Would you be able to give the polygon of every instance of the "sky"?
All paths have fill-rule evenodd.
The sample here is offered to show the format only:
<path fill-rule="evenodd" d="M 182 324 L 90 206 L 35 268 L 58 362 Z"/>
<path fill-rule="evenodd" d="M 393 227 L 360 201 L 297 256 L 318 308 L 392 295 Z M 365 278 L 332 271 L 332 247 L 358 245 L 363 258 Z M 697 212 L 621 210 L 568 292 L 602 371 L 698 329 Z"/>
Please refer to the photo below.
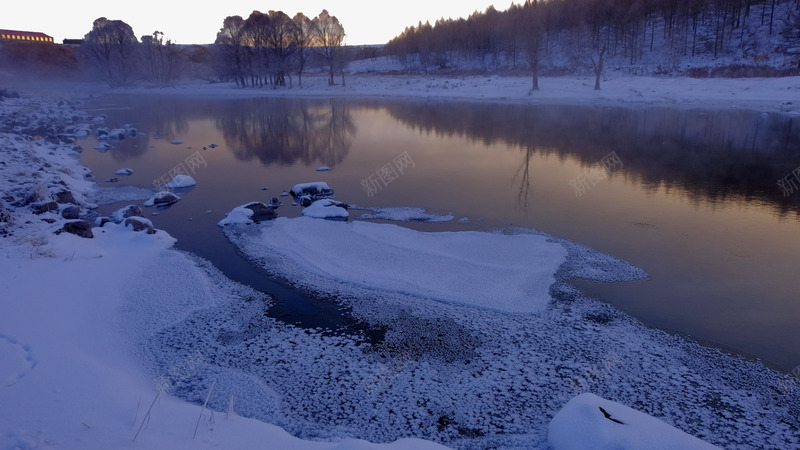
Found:
<path fill-rule="evenodd" d="M 292 17 L 299 11 L 312 18 L 324 9 L 340 20 L 347 34 L 346 45 L 382 44 L 399 34 L 408 26 L 427 21 L 433 22 L 442 17 L 465 17 L 477 10 L 483 11 L 492 4 L 492 0 L 449 0 L 445 1 L 411 0 L 388 2 L 377 1 L 269 0 L 265 1 L 239 0 L 199 2 L 185 2 L 157 0 L 120 1 L 98 0 L 54 0 L 34 1 L 23 0 L 8 3 L 0 17 L 0 29 L 41 32 L 52 36 L 58 44 L 65 38 L 79 39 L 91 30 L 93 21 L 100 17 L 123 21 L 132 27 L 137 38 L 161 30 L 166 38 L 180 44 L 212 44 L 226 16 L 239 15 L 245 18 L 255 9 L 265 13 L 271 10 L 280 10 Z M 511 0 L 494 4 L 497 9 L 504 10 L 511 4 Z"/>

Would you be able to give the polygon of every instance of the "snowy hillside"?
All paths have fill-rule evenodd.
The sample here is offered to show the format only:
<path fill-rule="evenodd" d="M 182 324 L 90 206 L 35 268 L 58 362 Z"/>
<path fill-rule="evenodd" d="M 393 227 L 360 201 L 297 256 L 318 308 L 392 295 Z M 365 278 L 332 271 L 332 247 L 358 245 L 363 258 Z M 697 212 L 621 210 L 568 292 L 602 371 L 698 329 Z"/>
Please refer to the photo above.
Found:
<path fill-rule="evenodd" d="M 553 1 L 536 6 L 517 4 L 504 11 L 489 9 L 474 14 L 467 19 L 445 20 L 413 26 L 389 43 L 384 53 L 390 56 L 399 70 L 446 71 L 460 70 L 477 71 L 530 71 L 533 58 L 537 58 L 540 75 L 591 74 L 602 50 L 605 71 L 636 75 L 687 75 L 695 77 L 728 77 L 781 76 L 798 74 L 800 59 L 800 12 L 795 1 L 762 1 L 690 2 L 682 4 L 655 0 L 632 2 L 596 2 L 590 0 L 581 4 Z M 532 52 L 532 38 L 537 44 Z"/>

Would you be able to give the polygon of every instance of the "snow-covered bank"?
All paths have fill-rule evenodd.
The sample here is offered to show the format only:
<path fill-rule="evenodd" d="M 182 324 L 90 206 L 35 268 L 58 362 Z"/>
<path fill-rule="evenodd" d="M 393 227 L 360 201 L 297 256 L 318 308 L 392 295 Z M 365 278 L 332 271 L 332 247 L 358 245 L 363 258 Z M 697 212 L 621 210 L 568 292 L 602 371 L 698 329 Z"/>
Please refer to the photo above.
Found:
<path fill-rule="evenodd" d="M 165 88 L 140 89 L 134 88 L 116 90 L 123 93 L 225 97 L 345 97 L 422 98 L 448 100 L 462 100 L 530 104 L 566 104 L 648 106 L 666 106 L 680 108 L 743 108 L 769 111 L 800 112 L 800 77 L 731 79 L 699 79 L 683 77 L 641 77 L 610 75 L 603 81 L 600 92 L 593 90 L 593 78 L 580 76 L 542 77 L 539 82 L 540 90 L 531 92 L 531 78 L 519 76 L 466 76 L 353 74 L 346 78 L 346 86 L 328 86 L 324 78 L 313 76 L 303 77 L 303 85 L 290 88 L 238 88 L 232 83 L 205 84 L 188 84 Z"/>
<path fill-rule="evenodd" d="M 149 235 L 122 224 L 106 223 L 102 227 L 92 226 L 94 205 L 88 199 L 102 197 L 103 201 L 131 197 L 130 189 L 117 196 L 111 189 L 96 197 L 96 188 L 87 169 L 79 165 L 72 124 L 89 120 L 65 102 L 24 98 L 0 100 L 0 265 L 0 399 L 0 448 L 255 448 L 343 449 L 354 448 L 442 448 L 434 443 L 407 439 L 380 446 L 337 435 L 327 442 L 302 441 L 274 425 L 238 416 L 237 405 L 215 412 L 170 396 L 191 371 L 191 365 L 172 366 L 172 370 L 149 372 L 135 356 L 141 340 L 183 318 L 193 310 L 226 301 L 239 302 L 245 289 L 223 279 L 214 279 L 201 261 L 171 249 L 175 240 L 162 230 Z M 85 223 L 92 238 L 80 237 L 66 230 L 74 222 Z M 152 314 L 137 322 L 141 310 Z M 138 295 L 139 303 L 127 300 Z"/>
<path fill-rule="evenodd" d="M 3 370 L 0 448 L 37 448 L 51 446 L 58 448 L 263 448 L 265 441 L 276 448 L 332 449 L 337 448 L 383 448 L 352 440 L 326 443 L 303 441 L 272 425 L 238 416 L 234 414 L 209 411 L 167 395 L 173 386 L 160 385 L 166 391 L 160 395 L 153 378 L 132 358 L 129 321 L 124 310 L 140 311 L 141 305 L 125 303 L 127 288 L 158 297 L 175 290 L 193 294 L 192 301 L 181 304 L 150 305 L 160 309 L 154 318 L 180 318 L 193 308 L 202 307 L 232 294 L 210 286 L 202 269 L 186 255 L 167 249 L 175 241 L 163 232 L 153 235 L 131 232 L 118 225 L 107 224 L 90 240 L 64 234 L 50 238 L 45 246 L 49 256 L 30 258 L 21 247 L 8 251 L 0 261 L 4 298 L 0 320 L 0 366 Z M 426 442 L 406 440 L 387 448 L 439 448 Z M 147 326 L 139 324 L 138 332 L 145 332 L 160 322 L 154 320 Z M 154 266 L 160 269 L 156 277 L 146 269 Z"/>
<path fill-rule="evenodd" d="M 276 420 L 276 404 L 281 425 L 301 436 L 325 437 L 342 433 L 372 440 L 391 440 L 405 432 L 461 448 L 513 447 L 547 448 L 547 423 L 568 400 L 583 392 L 592 392 L 642 411 L 707 442 L 729 448 L 797 446 L 794 382 L 755 363 L 741 360 L 646 327 L 609 306 L 583 297 L 565 281 L 575 277 L 606 281 L 640 279 L 642 272 L 626 263 L 568 241 L 548 236 L 549 245 L 560 245 L 569 253 L 549 290 L 553 300 L 535 314 L 511 314 L 495 309 L 489 300 L 481 307 L 442 301 L 425 293 L 425 280 L 457 271 L 461 277 L 488 283 L 496 281 L 481 268 L 446 262 L 436 267 L 426 264 L 426 254 L 443 255 L 429 240 L 448 239 L 449 233 L 433 233 L 411 239 L 425 248 L 417 261 L 424 275 L 404 277 L 405 259 L 397 249 L 409 241 L 408 232 L 391 225 L 329 222 L 302 218 L 224 228 L 228 238 L 265 269 L 306 289 L 337 298 L 365 323 L 367 330 L 383 330 L 379 336 L 326 335 L 321 329 L 299 332 L 262 319 L 259 305 L 224 305 L 196 314 L 149 344 L 152 359 L 157 366 L 182 356 L 190 342 L 210 350 L 206 357 L 219 363 L 204 376 L 225 381 L 226 388 L 213 401 L 221 408 L 229 395 L 251 399 L 241 408 L 265 420 Z M 472 250 L 479 256 L 482 236 L 468 236 L 471 243 L 448 243 L 448 253 Z M 575 423 L 572 432 L 587 439 L 584 423 Z M 269 385 L 235 382 L 244 374 Z M 202 392 L 207 383 L 195 379 L 193 390 Z M 532 231 L 517 229 L 504 237 L 523 235 Z M 397 287 L 399 282 L 414 285 L 419 280 L 417 288 Z M 367 237 L 359 228 L 366 225 L 373 236 Z M 543 268 L 529 264 L 530 273 Z M 224 336 L 222 343 L 207 336 Z"/>

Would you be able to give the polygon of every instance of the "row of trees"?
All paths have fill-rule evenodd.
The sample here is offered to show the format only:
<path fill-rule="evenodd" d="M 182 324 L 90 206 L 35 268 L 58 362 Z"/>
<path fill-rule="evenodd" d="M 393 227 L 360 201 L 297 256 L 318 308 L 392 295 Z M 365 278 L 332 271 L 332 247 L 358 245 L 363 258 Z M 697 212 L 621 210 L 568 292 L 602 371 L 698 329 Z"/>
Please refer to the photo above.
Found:
<path fill-rule="evenodd" d="M 583 65 L 590 67 L 595 72 L 597 89 L 607 56 L 622 57 L 634 65 L 646 52 L 659 52 L 674 55 L 700 55 L 717 57 L 730 42 L 738 39 L 746 51 L 758 51 L 752 43 L 744 42 L 754 36 L 745 32 L 749 27 L 762 26 L 772 35 L 777 20 L 793 22 L 786 30 L 797 29 L 800 0 L 527 0 L 520 4 L 512 4 L 507 11 L 498 11 L 492 7 L 482 12 L 476 12 L 467 18 L 438 20 L 434 25 L 425 22 L 408 28 L 387 45 L 388 52 L 400 58 L 404 62 L 444 68 L 460 57 L 467 61 L 503 61 L 513 68 L 525 64 L 532 72 L 532 89 L 538 89 L 538 74 L 543 61 L 556 53 L 560 61 L 551 61 L 551 67 L 559 64 L 573 69 Z M 783 5 L 789 17 L 775 17 L 779 5 Z"/>
<path fill-rule="evenodd" d="M 324 66 L 329 74 L 328 82 L 333 86 L 335 73 L 340 72 L 344 84 L 343 70 L 345 61 L 343 47 L 345 31 L 336 17 L 323 10 L 319 15 L 311 19 L 300 13 L 291 18 L 281 11 L 270 11 L 265 14 L 255 10 L 246 20 L 239 16 L 226 17 L 213 46 L 180 46 L 165 38 L 164 32 L 157 31 L 138 40 L 131 27 L 121 20 L 112 20 L 102 17 L 94 21 L 92 28 L 77 51 L 77 56 L 94 75 L 104 80 L 111 86 L 123 86 L 139 80 L 161 85 L 170 84 L 188 73 L 194 77 L 222 80 L 235 80 L 239 86 L 285 86 L 292 83 L 291 73 L 296 73 L 300 85 L 304 71 L 311 65 Z"/>
<path fill-rule="evenodd" d="M 336 17 L 324 10 L 312 20 L 300 12 L 291 18 L 281 11 L 270 11 L 265 14 L 255 10 L 246 20 L 239 16 L 230 16 L 225 19 L 215 41 L 215 66 L 219 74 L 226 78 L 234 79 L 241 86 L 286 86 L 288 78 L 291 85 L 291 73 L 298 73 L 298 84 L 302 85 L 302 76 L 310 61 L 316 60 L 327 69 L 329 84 L 334 85 L 335 72 L 343 73 L 344 60 L 342 48 L 345 36 L 345 30 Z"/>
<path fill-rule="evenodd" d="M 187 72 L 200 76 L 208 75 L 203 68 L 210 60 L 209 50 L 201 46 L 180 46 L 165 38 L 163 32 L 156 31 L 151 35 L 142 36 L 141 41 L 137 40 L 132 28 L 122 20 L 112 20 L 102 17 L 94 21 L 92 30 L 88 33 L 75 54 L 92 75 L 105 81 L 112 87 L 125 86 L 137 80 L 143 80 L 156 84 L 164 85 L 172 83 Z"/>

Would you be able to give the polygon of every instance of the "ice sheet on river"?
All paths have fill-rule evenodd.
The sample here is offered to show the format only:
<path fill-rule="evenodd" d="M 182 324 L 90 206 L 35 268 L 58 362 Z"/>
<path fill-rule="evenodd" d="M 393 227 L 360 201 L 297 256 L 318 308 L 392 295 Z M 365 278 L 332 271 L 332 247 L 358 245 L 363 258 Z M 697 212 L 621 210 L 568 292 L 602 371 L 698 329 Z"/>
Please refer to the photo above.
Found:
<path fill-rule="evenodd" d="M 393 225 L 362 222 L 336 222 L 315 220 L 310 218 L 280 218 L 261 229 L 245 247 L 246 251 L 281 259 L 276 265 L 284 276 L 303 279 L 310 277 L 435 300 L 516 313 L 531 313 L 541 310 L 549 300 L 548 290 L 555 281 L 554 274 L 565 260 L 567 252 L 560 244 L 551 242 L 546 237 L 527 234 L 509 235 L 473 232 L 454 232 L 424 233 Z"/>

